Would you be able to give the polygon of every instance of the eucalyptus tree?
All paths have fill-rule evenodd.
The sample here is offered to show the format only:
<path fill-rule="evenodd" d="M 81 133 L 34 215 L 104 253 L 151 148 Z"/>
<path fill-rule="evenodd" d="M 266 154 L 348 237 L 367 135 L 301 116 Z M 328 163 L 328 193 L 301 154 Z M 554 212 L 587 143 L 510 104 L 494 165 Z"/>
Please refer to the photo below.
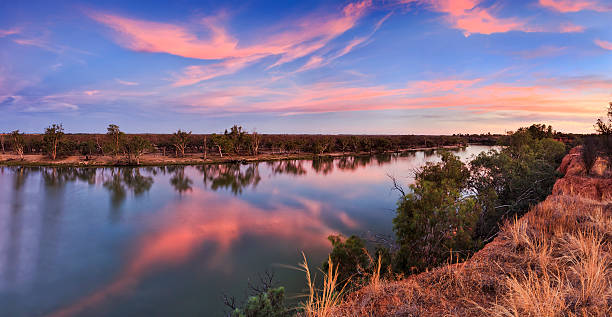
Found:
<path fill-rule="evenodd" d="M 192 133 L 191 131 L 189 132 L 182 131 L 179 129 L 178 131 L 173 134 L 173 144 L 176 149 L 177 155 L 180 153 L 181 157 L 184 157 L 186 147 L 189 141 L 189 139 Z"/>
<path fill-rule="evenodd" d="M 13 145 L 15 150 L 22 160 L 23 160 L 24 148 L 25 144 L 23 136 L 23 133 L 20 133 L 19 130 L 15 130 L 11 132 L 11 136 L 13 140 Z"/>
<path fill-rule="evenodd" d="M 251 154 L 254 155 L 258 155 L 259 151 L 259 148 L 261 140 L 261 136 L 255 131 L 254 130 L 251 134 L 250 139 L 250 144 Z"/>
<path fill-rule="evenodd" d="M 149 150 L 151 146 L 149 142 L 140 136 L 132 136 L 128 141 L 124 143 L 125 152 L 130 163 L 135 163 L 139 166 L 141 156 Z"/>
<path fill-rule="evenodd" d="M 124 133 L 120 131 L 119 126 L 118 126 L 114 124 L 110 124 L 107 128 L 107 135 L 111 137 L 113 141 L 112 145 L 113 153 L 114 156 L 118 155 L 120 148 L 120 140 Z"/>
<path fill-rule="evenodd" d="M 229 133 L 226 129 L 225 133 L 224 133 L 230 146 L 232 147 L 235 153 L 238 153 L 245 142 L 247 137 L 247 132 L 243 130 L 244 129 L 240 126 L 235 125 L 230 129 Z"/>
<path fill-rule="evenodd" d="M 228 140 L 227 136 L 223 134 L 219 135 L 220 134 L 214 134 L 214 132 L 211 136 L 211 141 L 212 143 L 218 150 L 220 157 L 223 157 L 223 149 L 227 150 L 230 146 L 229 147 L 230 142 Z"/>
<path fill-rule="evenodd" d="M 43 138 L 43 142 L 47 151 L 48 155 L 50 156 L 52 160 L 56 160 L 58 147 L 64 135 L 64 130 L 62 124 L 53 124 L 47 128 L 46 127 L 45 133 Z"/>

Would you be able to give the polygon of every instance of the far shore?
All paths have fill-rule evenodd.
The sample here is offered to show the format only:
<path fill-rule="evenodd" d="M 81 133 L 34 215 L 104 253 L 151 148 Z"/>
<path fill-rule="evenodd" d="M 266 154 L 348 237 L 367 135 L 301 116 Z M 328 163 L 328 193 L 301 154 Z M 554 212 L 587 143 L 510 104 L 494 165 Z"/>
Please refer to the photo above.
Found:
<path fill-rule="evenodd" d="M 83 155 L 68 156 L 54 160 L 49 159 L 47 156 L 39 154 L 32 154 L 24 155 L 22 160 L 17 154 L 0 154 L 0 166 L 55 166 L 64 167 L 104 167 L 127 166 L 159 166 L 182 165 L 200 165 L 226 163 L 241 163 L 271 161 L 308 159 L 321 158 L 333 158 L 347 156 L 357 156 L 383 154 L 433 150 L 442 149 L 458 149 L 467 146 L 461 143 L 456 145 L 433 147 L 418 147 L 380 153 L 358 152 L 360 153 L 351 152 L 341 153 L 343 152 L 326 153 L 319 155 L 308 153 L 263 153 L 256 155 L 240 155 L 224 154 L 222 158 L 216 153 L 208 153 L 206 160 L 203 153 L 187 153 L 184 157 L 166 156 L 159 153 L 151 153 L 145 154 L 140 157 L 140 164 L 130 163 L 124 156 L 98 155 L 87 156 Z"/>

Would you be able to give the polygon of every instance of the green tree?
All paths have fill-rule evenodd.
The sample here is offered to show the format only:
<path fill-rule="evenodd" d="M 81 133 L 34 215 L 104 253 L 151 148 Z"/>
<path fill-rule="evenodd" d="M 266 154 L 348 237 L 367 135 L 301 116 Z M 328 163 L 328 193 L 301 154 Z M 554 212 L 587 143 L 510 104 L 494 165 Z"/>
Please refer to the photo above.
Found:
<path fill-rule="evenodd" d="M 365 273 L 371 271 L 371 257 L 366 249 L 365 242 L 357 236 L 353 235 L 348 238 L 344 238 L 340 235 L 331 235 L 327 238 L 331 243 L 333 248 L 330 254 L 330 259 L 338 268 L 338 281 L 343 283 L 348 281 L 351 279 L 359 279 L 364 277 Z M 329 262 L 325 261 L 321 267 L 324 272 L 328 271 L 329 266 Z"/>
<path fill-rule="evenodd" d="M 214 134 L 214 132 L 211 136 L 211 141 L 212 143 L 218 150 L 220 157 L 223 157 L 223 151 L 226 150 L 231 147 L 230 143 L 226 135 L 222 135 Z"/>
<path fill-rule="evenodd" d="M 187 132 L 179 130 L 173 134 L 173 144 L 176 149 L 178 155 L 179 153 L 182 158 L 185 154 L 185 150 L 192 132 Z"/>
<path fill-rule="evenodd" d="M 45 146 L 47 154 L 51 157 L 52 161 L 56 159 L 58 151 L 58 146 L 59 146 L 64 135 L 64 130 L 62 124 L 53 124 L 47 128 L 46 127 L 45 133 L 43 138 L 43 142 Z"/>
<path fill-rule="evenodd" d="M 415 184 L 410 186 L 411 191 L 402 196 L 398 204 L 397 214 L 393 221 L 399 247 L 395 265 L 401 272 L 418 271 L 444 263 L 450 257 L 451 251 L 456 253 L 452 256 L 466 258 L 480 243 L 472 238 L 475 228 L 479 213 L 479 207 L 475 197 L 466 193 L 470 173 L 467 167 L 457 157 L 447 152 L 442 154 L 442 162 L 435 164 L 429 163 L 415 175 Z"/>
<path fill-rule="evenodd" d="M 11 136 L 13 140 L 13 142 L 14 148 L 16 152 L 20 157 L 23 161 L 23 157 L 25 144 L 23 136 L 23 133 L 20 133 L 19 130 L 15 130 L 11 132 Z"/>
<path fill-rule="evenodd" d="M 123 145 L 127 158 L 130 163 L 134 163 L 138 165 L 140 164 L 140 158 L 145 152 L 151 148 L 150 142 L 146 140 L 140 136 L 133 136 L 126 142 Z"/>
<path fill-rule="evenodd" d="M 470 162 L 472 174 L 470 181 L 470 189 L 476 193 L 483 210 L 480 216 L 477 235 L 486 242 L 492 239 L 499 229 L 499 223 L 506 219 L 521 215 L 529 209 L 529 207 L 543 200 L 549 195 L 558 176 L 556 169 L 567 151 L 564 144 L 547 137 L 542 138 L 542 130 L 523 128 L 512 134 L 503 144 L 502 148 L 480 154 Z"/>
<path fill-rule="evenodd" d="M 238 154 L 241 148 L 245 145 L 247 138 L 247 134 L 241 126 L 233 125 L 235 126 L 231 127 L 229 132 L 226 130 L 224 134 L 226 137 L 228 145 L 233 149 L 234 153 Z"/>
<path fill-rule="evenodd" d="M 110 123 L 107 129 L 107 135 L 111 137 L 113 141 L 112 144 L 112 151 L 114 156 L 118 155 L 120 150 L 120 145 L 121 137 L 122 137 L 124 133 L 120 131 L 119 126 Z"/>

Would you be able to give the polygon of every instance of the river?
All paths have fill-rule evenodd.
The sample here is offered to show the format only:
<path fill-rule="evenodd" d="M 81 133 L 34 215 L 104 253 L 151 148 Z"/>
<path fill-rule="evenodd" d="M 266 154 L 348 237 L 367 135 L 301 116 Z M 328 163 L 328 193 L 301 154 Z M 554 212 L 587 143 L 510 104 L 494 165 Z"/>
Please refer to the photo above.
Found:
<path fill-rule="evenodd" d="M 400 154 L 315 160 L 302 160 L 220 165 L 125 168 L 34 168 L 0 167 L 0 316 L 219 316 L 224 312 L 223 294 L 234 296 L 240 301 L 247 296 L 249 280 L 254 283 L 263 272 L 273 272 L 278 283 L 285 286 L 289 298 L 304 293 L 305 281 L 302 273 L 287 267 L 299 264 L 304 251 L 313 269 L 321 264 L 331 249 L 327 236 L 336 233 L 367 236 L 392 234 L 392 220 L 399 193 L 393 190 L 389 175 L 395 176 L 405 187 L 412 181 L 413 171 L 427 162 L 440 160 L 435 151 L 417 151 Z M 470 146 L 456 152 L 464 161 L 490 147 Z"/>

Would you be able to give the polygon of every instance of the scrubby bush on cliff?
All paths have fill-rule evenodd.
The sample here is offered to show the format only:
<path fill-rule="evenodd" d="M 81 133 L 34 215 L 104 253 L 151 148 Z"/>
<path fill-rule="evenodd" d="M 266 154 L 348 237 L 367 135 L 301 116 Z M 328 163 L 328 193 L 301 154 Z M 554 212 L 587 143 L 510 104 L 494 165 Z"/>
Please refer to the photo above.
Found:
<path fill-rule="evenodd" d="M 397 214 L 393 222 L 399 251 L 378 252 L 389 259 L 390 265 L 396 272 L 413 273 L 445 263 L 450 260 L 461 260 L 466 258 L 497 234 L 500 224 L 505 220 L 524 213 L 532 206 L 543 200 L 549 195 L 558 176 L 556 169 L 566 152 L 566 145 L 551 138 L 556 134 L 549 125 L 533 125 L 529 127 L 520 129 L 506 138 L 501 148 L 480 154 L 467 165 L 450 153 L 443 153 L 441 162 L 436 164 L 430 163 L 415 174 L 415 184 L 410 186 L 410 190 L 402 195 L 398 203 Z M 335 248 L 332 253 L 341 251 L 336 245 L 338 241 L 331 241 Z M 343 267 L 343 271 L 353 272 L 357 269 Z"/>
<path fill-rule="evenodd" d="M 548 137 L 550 129 L 542 125 L 534 129 L 522 129 L 511 135 L 507 143 L 499 150 L 493 150 L 479 155 L 470 163 L 472 175 L 470 181 L 470 188 L 477 194 L 482 210 L 479 218 L 477 234 L 481 239 L 488 241 L 495 235 L 501 220 L 525 213 L 531 206 L 544 199 L 549 195 L 556 180 L 559 175 L 556 170 L 566 152 L 565 145 Z"/>
<path fill-rule="evenodd" d="M 416 173 L 415 184 L 410 186 L 410 192 L 403 196 L 398 203 L 397 215 L 393 221 L 396 235 L 399 245 L 399 250 L 396 259 L 395 267 L 402 271 L 420 271 L 426 268 L 442 264 L 454 251 L 456 256 L 464 257 L 471 253 L 481 243 L 473 238 L 476 224 L 480 210 L 477 199 L 472 195 L 467 193 L 470 172 L 457 156 L 447 153 L 442 153 L 442 163 L 435 164 L 429 163 L 420 171 Z"/>

